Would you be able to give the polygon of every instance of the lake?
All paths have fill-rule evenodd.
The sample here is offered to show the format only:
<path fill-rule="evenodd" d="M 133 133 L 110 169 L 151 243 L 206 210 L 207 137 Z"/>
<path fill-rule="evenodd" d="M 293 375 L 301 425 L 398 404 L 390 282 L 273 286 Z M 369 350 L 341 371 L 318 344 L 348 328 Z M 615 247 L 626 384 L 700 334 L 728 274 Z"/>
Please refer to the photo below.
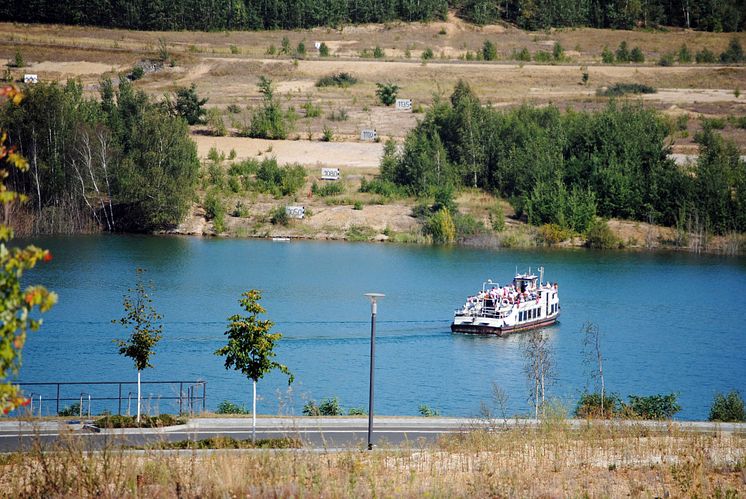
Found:
<path fill-rule="evenodd" d="M 253 240 L 101 235 L 39 238 L 33 242 L 52 251 L 55 259 L 28 274 L 28 282 L 41 283 L 59 294 L 59 304 L 47 314 L 41 331 L 29 334 L 20 379 L 25 382 L 70 381 L 132 381 L 137 378 L 132 361 L 119 355 L 113 339 L 126 337 L 126 330 L 110 321 L 123 315 L 122 296 L 135 282 L 135 268 L 143 267 L 155 285 L 154 306 L 163 316 L 164 332 L 153 359 L 154 368 L 143 371 L 143 381 L 194 379 L 207 380 L 207 406 L 213 410 L 223 399 L 251 406 L 251 383 L 239 374 L 228 370 L 213 352 L 225 344 L 226 317 L 241 312 L 238 301 L 242 292 L 255 287 L 263 292 L 262 304 L 284 337 L 278 344 L 276 360 L 287 365 L 297 378 L 288 393 L 286 377 L 274 371 L 258 383 L 258 413 L 276 414 L 280 411 L 299 414 L 306 400 L 337 396 L 343 408 L 367 408 L 370 328 L 370 305 L 364 292 L 385 293 L 378 307 L 376 366 L 376 414 L 413 415 L 423 403 L 447 416 L 476 416 L 482 401 L 492 404 L 491 387 L 494 381 L 507 395 L 507 415 L 530 412 L 520 333 L 506 338 L 453 335 L 449 328 L 452 312 L 488 278 L 501 283 L 511 280 L 515 272 L 545 266 L 545 280 L 559 282 L 562 311 L 559 324 L 547 330 L 554 355 L 555 378 L 547 392 L 572 408 L 585 387 L 593 387 L 584 359 L 581 326 L 590 320 L 601 328 L 606 390 L 623 396 L 677 392 L 682 409 L 676 419 L 706 419 L 714 394 L 737 389 L 746 395 L 746 259 L 669 253 L 600 252 L 584 250 L 491 250 L 332 242 L 277 242 Z M 92 411 L 104 410 L 104 402 L 96 402 Z"/>

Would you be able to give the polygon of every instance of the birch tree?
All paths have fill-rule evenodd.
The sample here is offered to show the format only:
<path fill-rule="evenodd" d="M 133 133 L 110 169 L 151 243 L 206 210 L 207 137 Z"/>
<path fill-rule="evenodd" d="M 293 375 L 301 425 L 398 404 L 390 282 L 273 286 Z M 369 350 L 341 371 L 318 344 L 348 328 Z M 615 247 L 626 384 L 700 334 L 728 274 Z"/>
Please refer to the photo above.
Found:
<path fill-rule="evenodd" d="M 114 340 L 119 349 L 120 354 L 133 359 L 137 372 L 137 422 L 140 423 L 141 413 L 141 371 L 147 368 L 153 368 L 150 359 L 154 354 L 154 347 L 162 337 L 162 324 L 159 323 L 162 318 L 152 305 L 152 300 L 148 291 L 153 289 L 152 283 L 146 285 L 143 281 L 144 269 L 138 268 L 136 272 L 137 279 L 135 288 L 129 288 L 123 299 L 123 305 L 125 313 L 123 317 L 112 322 L 120 324 L 130 331 L 130 336 L 125 340 L 118 339 Z"/>
<path fill-rule="evenodd" d="M 593 366 L 591 373 L 591 378 L 600 380 L 600 408 L 602 418 L 605 414 L 605 384 L 603 372 L 603 357 L 601 349 L 601 332 L 598 326 L 591 322 L 586 322 L 582 327 L 581 331 L 584 335 L 583 345 L 585 361 L 589 366 Z M 608 409 L 613 410 L 613 408 Z"/>
<path fill-rule="evenodd" d="M 255 441 L 256 431 L 256 388 L 257 382 L 273 369 L 277 369 L 288 376 L 288 384 L 293 383 L 294 377 L 285 365 L 272 360 L 276 356 L 274 349 L 276 342 L 282 338 L 282 333 L 269 333 L 274 324 L 271 320 L 258 320 L 259 315 L 267 312 L 259 303 L 261 296 L 261 291 L 253 289 L 243 293 L 239 302 L 244 310 L 249 313 L 248 317 L 237 314 L 228 317 L 229 326 L 225 333 L 228 337 L 227 345 L 217 350 L 214 354 L 225 357 L 225 368 L 239 371 L 252 381 L 253 390 L 252 415 L 252 440 Z"/>
<path fill-rule="evenodd" d="M 522 348 L 525 361 L 524 370 L 530 387 L 529 398 L 534 408 L 535 418 L 539 418 L 540 407 L 543 415 L 545 403 L 546 389 L 553 379 L 554 373 L 554 368 L 553 353 L 547 337 L 542 330 L 525 333 L 526 337 Z"/>

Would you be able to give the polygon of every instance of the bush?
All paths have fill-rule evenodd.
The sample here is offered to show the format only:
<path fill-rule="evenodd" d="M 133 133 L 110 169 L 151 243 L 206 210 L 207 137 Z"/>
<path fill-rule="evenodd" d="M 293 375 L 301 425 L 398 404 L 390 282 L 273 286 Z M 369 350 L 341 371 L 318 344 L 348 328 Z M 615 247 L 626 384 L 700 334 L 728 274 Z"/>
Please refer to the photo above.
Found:
<path fill-rule="evenodd" d="M 642 63 L 645 61 L 645 57 L 642 51 L 639 47 L 634 47 L 630 53 L 630 61 L 636 63 Z"/>
<path fill-rule="evenodd" d="M 228 174 L 232 176 L 245 176 L 252 175 L 256 173 L 259 167 L 259 163 L 256 159 L 250 158 L 252 159 L 246 159 L 237 163 L 231 165 L 228 170 Z"/>
<path fill-rule="evenodd" d="M 344 193 L 344 186 L 339 182 L 335 182 L 325 183 L 320 187 L 314 182 L 312 185 L 312 193 L 319 196 L 324 197 L 339 195 Z"/>
<path fill-rule="evenodd" d="M 319 405 L 313 400 L 309 400 L 304 406 L 302 411 L 305 416 L 339 416 L 343 415 L 339 402 L 337 397 L 323 399 Z"/>
<path fill-rule="evenodd" d="M 716 62 L 716 58 L 714 53 L 706 48 L 705 48 L 700 51 L 696 53 L 695 59 L 698 64 L 711 64 Z"/>
<path fill-rule="evenodd" d="M 342 108 L 341 108 L 337 110 L 332 110 L 328 116 L 330 120 L 335 121 L 347 121 L 349 117 L 349 115 L 346 109 Z"/>
<path fill-rule="evenodd" d="M 217 136 L 223 136 L 227 135 L 227 128 L 224 122 L 223 117 L 219 109 L 215 108 L 212 108 L 207 111 L 207 124 L 211 131 L 212 135 Z"/>
<path fill-rule="evenodd" d="M 289 222 L 289 219 L 286 211 L 285 206 L 276 206 L 270 213 L 270 223 L 273 225 L 278 225 L 287 226 Z"/>
<path fill-rule="evenodd" d="M 710 410 L 708 421 L 733 422 L 742 422 L 746 421 L 746 411 L 744 405 L 744 401 L 738 391 L 734 390 L 726 395 L 719 393 L 715 395 L 713 403 Z"/>
<path fill-rule="evenodd" d="M 726 125 L 726 120 L 722 118 L 706 118 L 702 120 L 702 127 L 705 129 L 710 129 L 723 130 Z"/>
<path fill-rule="evenodd" d="M 135 66 L 132 70 L 128 76 L 128 78 L 132 81 L 136 81 L 140 79 L 144 76 L 144 71 L 143 67 L 139 66 Z"/>
<path fill-rule="evenodd" d="M 462 239 L 467 237 L 481 234 L 485 232 L 485 228 L 483 223 L 475 219 L 472 215 L 459 213 L 454 209 L 453 221 L 456 231 L 456 237 Z"/>
<path fill-rule="evenodd" d="M 205 198 L 204 204 L 205 212 L 205 219 L 210 220 L 217 218 L 224 212 L 224 208 L 222 202 L 219 195 L 215 189 L 211 189 L 207 194 Z"/>
<path fill-rule="evenodd" d="M 358 80 L 353 76 L 349 73 L 345 72 L 341 72 L 328 75 L 323 77 L 319 79 L 316 83 L 316 87 L 322 87 L 333 86 L 345 88 L 350 86 L 356 84 Z"/>
<path fill-rule="evenodd" d="M 737 38 L 732 38 L 726 50 L 720 54 L 720 62 L 725 63 L 738 63 L 744 60 L 744 55 L 742 47 L 740 43 Z"/>
<path fill-rule="evenodd" d="M 94 421 L 94 425 L 99 428 L 153 428 L 186 424 L 186 419 L 181 417 L 177 417 L 167 414 L 162 414 L 157 416 L 141 416 L 141 421 L 138 423 L 135 417 L 120 415 L 111 415 L 100 418 Z"/>
<path fill-rule="evenodd" d="M 630 62 L 630 55 L 626 41 L 622 41 L 616 51 L 615 55 L 616 61 L 622 63 L 626 63 Z"/>
<path fill-rule="evenodd" d="M 21 52 L 20 49 L 16 49 L 13 61 L 10 65 L 16 68 L 22 68 L 26 66 L 25 61 Z"/>
<path fill-rule="evenodd" d="M 603 64 L 612 64 L 615 62 L 614 55 L 608 47 L 609 46 L 604 46 L 604 47 L 601 54 Z"/>
<path fill-rule="evenodd" d="M 600 393 L 584 393 L 581 396 L 574 411 L 575 416 L 581 418 L 611 418 L 622 413 L 623 403 L 617 394 L 604 395 L 603 400 L 603 411 L 602 408 L 602 399 Z"/>
<path fill-rule="evenodd" d="M 328 46 L 325 42 L 321 42 L 319 49 L 319 55 L 322 57 L 328 57 L 330 53 L 329 47 Z"/>
<path fill-rule="evenodd" d="M 378 82 L 380 83 L 376 83 L 377 88 L 376 93 L 379 100 L 383 105 L 388 106 L 393 105 L 396 100 L 398 92 L 401 88 L 399 86 L 393 83 L 382 83 Z"/>
<path fill-rule="evenodd" d="M 551 246 L 566 240 L 572 237 L 572 231 L 564 228 L 556 224 L 545 224 L 539 227 L 538 232 L 540 237 L 544 242 L 546 244 Z"/>
<path fill-rule="evenodd" d="M 244 406 L 240 406 L 230 401 L 226 400 L 218 404 L 216 412 L 218 414 L 250 414 L 250 410 L 246 409 Z"/>
<path fill-rule="evenodd" d="M 334 136 L 334 132 L 332 128 L 325 124 L 322 130 L 322 132 L 321 141 L 326 142 L 330 142 L 332 141 Z"/>
<path fill-rule="evenodd" d="M 229 48 L 231 54 L 236 55 L 241 53 L 241 52 L 240 48 L 235 45 L 230 45 Z"/>
<path fill-rule="evenodd" d="M 525 62 L 529 62 L 531 59 L 531 55 L 529 51 L 526 47 L 524 47 L 519 51 L 517 52 L 514 50 L 511 55 L 512 59 L 519 61 Z"/>
<path fill-rule="evenodd" d="M 612 97 L 616 97 L 628 94 L 649 94 L 658 92 L 655 88 L 647 85 L 634 83 L 618 83 L 608 87 L 606 90 L 598 92 L 600 96 Z"/>
<path fill-rule="evenodd" d="M 427 47 L 421 54 L 421 59 L 424 60 L 428 60 L 433 59 L 434 55 L 433 50 L 429 47 Z"/>
<path fill-rule="evenodd" d="M 257 180 L 257 187 L 260 192 L 270 193 L 276 197 L 292 195 L 304 185 L 306 176 L 305 169 L 299 165 L 287 165 L 282 167 L 278 166 L 276 159 L 270 158 L 262 161 L 257 170 L 256 176 Z"/>
<path fill-rule="evenodd" d="M 534 61 L 537 62 L 544 63 L 552 61 L 552 56 L 549 52 L 541 50 L 538 51 L 534 53 Z"/>
<path fill-rule="evenodd" d="M 620 241 L 613 233 L 604 219 L 597 218 L 591 225 L 586 234 L 586 246 L 590 248 L 599 249 L 607 249 L 618 248 Z"/>
<path fill-rule="evenodd" d="M 348 415 L 352 416 L 356 416 L 367 415 L 367 413 L 364 408 L 356 407 L 348 409 Z"/>
<path fill-rule="evenodd" d="M 658 420 L 669 419 L 682 409 L 676 402 L 677 395 L 674 393 L 666 395 L 637 396 L 633 395 L 629 395 L 629 404 L 624 406 L 624 410 L 630 415 L 644 419 Z"/>
<path fill-rule="evenodd" d="M 359 192 L 376 194 L 387 198 L 393 198 L 406 197 L 407 193 L 405 188 L 385 179 L 377 177 L 372 180 L 368 181 L 362 178 Z"/>
<path fill-rule="evenodd" d="M 450 244 L 454 242 L 456 238 L 456 228 L 448 208 L 442 208 L 435 213 L 429 216 L 423 228 L 423 232 L 427 235 L 431 235 L 435 244 Z"/>
<path fill-rule="evenodd" d="M 297 46 L 295 52 L 295 56 L 303 58 L 306 54 L 306 50 L 305 43 L 304 41 L 300 41 Z"/>
<path fill-rule="evenodd" d="M 359 201 L 355 201 L 353 205 L 353 210 L 355 210 L 359 211 L 363 209 L 363 205 L 361 201 L 357 200 Z"/>
<path fill-rule="evenodd" d="M 504 213 L 501 206 L 499 204 L 489 209 L 489 216 L 490 222 L 492 229 L 496 232 L 502 232 L 506 228 Z"/>
<path fill-rule="evenodd" d="M 682 44 L 678 52 L 678 62 L 681 64 L 688 64 L 692 62 L 692 55 L 686 44 Z"/>
<path fill-rule="evenodd" d="M 376 58 L 380 59 L 385 57 L 385 53 L 383 49 L 379 46 L 376 46 L 373 51 L 373 57 Z"/>
<path fill-rule="evenodd" d="M 658 62 L 658 66 L 667 67 L 672 66 L 674 63 L 674 56 L 672 53 L 662 54 Z"/>
<path fill-rule="evenodd" d="M 439 411 L 435 409 L 430 408 L 428 405 L 424 404 L 420 404 L 418 410 L 421 416 L 426 417 L 435 417 L 440 415 Z"/>
<path fill-rule="evenodd" d="M 77 402 L 65 407 L 58 412 L 58 416 L 69 417 L 79 417 L 81 413 L 81 407 L 79 402 Z"/>
<path fill-rule="evenodd" d="M 312 103 L 311 101 L 307 101 L 301 105 L 301 108 L 304 109 L 306 118 L 310 118 L 319 117 L 321 114 L 321 107 Z"/>
<path fill-rule="evenodd" d="M 485 40 L 483 45 L 482 52 L 483 59 L 486 61 L 492 61 L 497 59 L 497 53 L 496 46 L 490 40 Z"/>

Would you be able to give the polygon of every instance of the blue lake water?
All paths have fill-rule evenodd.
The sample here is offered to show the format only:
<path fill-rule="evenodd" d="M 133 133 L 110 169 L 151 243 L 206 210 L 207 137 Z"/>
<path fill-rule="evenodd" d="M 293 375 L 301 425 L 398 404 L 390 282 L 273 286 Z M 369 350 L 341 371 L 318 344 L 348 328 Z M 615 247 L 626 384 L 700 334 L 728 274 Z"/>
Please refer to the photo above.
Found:
<path fill-rule="evenodd" d="M 317 242 L 280 243 L 267 241 L 137 236 L 80 236 L 37 239 L 35 243 L 52 250 L 55 259 L 29 274 L 29 282 L 41 282 L 59 294 L 59 304 L 45 316 L 44 328 L 28 338 L 20 379 L 27 382 L 136 380 L 132 361 L 119 355 L 112 339 L 126 337 L 126 330 L 110 321 L 122 316 L 122 296 L 135 282 L 135 267 L 144 267 L 155 285 L 154 304 L 164 318 L 163 340 L 157 345 L 152 368 L 143 372 L 143 380 L 203 379 L 207 382 L 207 406 L 214 409 L 223 399 L 250 406 L 251 384 L 237 372 L 224 370 L 223 360 L 212 353 L 225 344 L 226 317 L 241 311 L 237 301 L 243 291 L 254 288 L 263 290 L 262 302 L 283 338 L 277 348 L 277 360 L 289 366 L 297 379 L 288 395 L 286 377 L 275 372 L 258 384 L 258 413 L 300 412 L 305 400 L 337 396 L 344 408 L 367 406 L 370 323 L 370 304 L 363 294 L 370 291 L 386 293 L 378 308 L 376 367 L 376 414 L 416 414 L 421 403 L 450 416 L 475 416 L 482 401 L 490 402 L 493 381 L 508 394 L 508 414 L 529 413 L 528 393 L 520 335 L 503 338 L 454 335 L 448 330 L 452 312 L 488 278 L 506 283 L 517 270 L 545 266 L 545 280 L 559 281 L 562 312 L 559 324 L 547 330 L 554 355 L 556 376 L 547 393 L 572 407 L 589 382 L 588 367 L 583 363 L 581 325 L 589 320 L 601 327 L 606 389 L 622 396 L 677 392 L 682 409 L 678 419 L 705 419 L 715 393 L 737 389 L 746 395 L 746 259 L 666 253 L 654 254 L 576 250 L 518 251 Z M 102 401 L 93 406 L 93 412 L 103 410 Z"/>

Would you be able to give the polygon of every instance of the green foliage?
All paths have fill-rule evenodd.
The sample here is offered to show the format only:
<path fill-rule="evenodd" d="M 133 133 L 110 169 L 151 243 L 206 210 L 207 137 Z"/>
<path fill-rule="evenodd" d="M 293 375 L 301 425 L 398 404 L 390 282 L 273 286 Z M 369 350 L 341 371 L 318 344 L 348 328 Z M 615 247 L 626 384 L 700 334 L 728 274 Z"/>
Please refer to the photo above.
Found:
<path fill-rule="evenodd" d="M 483 44 L 482 50 L 482 54 L 483 60 L 488 61 L 493 61 L 497 59 L 497 50 L 495 44 L 489 40 L 485 40 Z"/>
<path fill-rule="evenodd" d="M 704 129 L 717 130 L 723 130 L 726 125 L 726 120 L 722 118 L 704 118 L 701 123 Z"/>
<path fill-rule="evenodd" d="M 385 83 L 379 83 L 376 83 L 377 89 L 376 94 L 380 102 L 385 106 L 389 106 L 394 104 L 396 100 L 398 92 L 401 88 L 397 85 L 389 82 Z"/>
<path fill-rule="evenodd" d="M 286 366 L 278 363 L 272 359 L 276 356 L 274 349 L 276 344 L 283 336 L 279 333 L 270 333 L 274 323 L 269 320 L 262 320 L 257 317 L 267 311 L 259 303 L 262 293 L 258 290 L 253 289 L 243 293 L 239 302 L 241 306 L 249 315 L 245 316 L 237 314 L 228 317 L 229 326 L 225 333 L 228 338 L 227 345 L 215 351 L 216 355 L 225 357 L 225 368 L 238 370 L 249 379 L 257 382 L 272 370 L 277 369 L 288 376 L 288 384 L 292 383 L 294 378 Z"/>
<path fill-rule="evenodd" d="M 227 400 L 224 400 L 218 404 L 216 412 L 218 414 L 237 414 L 241 415 L 250 414 L 250 410 L 247 409 L 243 406 L 232 402 Z"/>
<path fill-rule="evenodd" d="M 313 118 L 321 116 L 321 106 L 317 105 L 310 101 L 302 103 L 301 108 L 304 109 L 306 118 Z"/>
<path fill-rule="evenodd" d="M 318 80 L 315 85 L 318 87 L 334 86 L 344 88 L 351 86 L 357 83 L 358 81 L 351 73 L 345 72 L 340 72 L 339 73 L 335 73 L 323 77 Z"/>
<path fill-rule="evenodd" d="M 695 59 L 698 64 L 711 64 L 716 62 L 716 57 L 714 53 L 708 49 L 704 48 L 696 53 Z"/>
<path fill-rule="evenodd" d="M 730 41 L 728 46 L 725 51 L 720 54 L 720 62 L 725 63 L 731 64 L 735 64 L 740 62 L 745 61 L 743 49 L 738 39 L 734 37 Z"/>
<path fill-rule="evenodd" d="M 295 51 L 295 55 L 300 58 L 305 57 L 306 53 L 306 50 L 305 43 L 302 39 L 298 44 Z"/>
<path fill-rule="evenodd" d="M 231 164 L 228 170 L 228 174 L 231 176 L 247 176 L 255 174 L 258 171 L 260 163 L 254 158 L 250 158 L 239 162 Z"/>
<path fill-rule="evenodd" d="M 376 46 L 373 51 L 373 57 L 379 59 L 381 59 L 385 57 L 385 53 L 383 49 L 379 46 Z"/>
<path fill-rule="evenodd" d="M 328 46 L 325 42 L 321 42 L 319 49 L 319 55 L 322 57 L 327 57 L 330 55 L 330 51 Z"/>
<path fill-rule="evenodd" d="M 128 77 L 131 81 L 135 81 L 141 79 L 144 75 L 145 74 L 144 70 L 142 66 L 135 66 L 132 70 L 128 76 Z"/>
<path fill-rule="evenodd" d="M 333 121 L 347 121 L 349 117 L 347 110 L 342 108 L 336 110 L 332 110 L 329 115 L 329 119 Z"/>
<path fill-rule="evenodd" d="M 537 62 L 542 63 L 546 63 L 552 61 L 552 55 L 548 52 L 543 50 L 539 50 L 534 53 L 534 61 Z"/>
<path fill-rule="evenodd" d="M 597 249 L 611 249 L 619 247 L 620 241 L 613 233 L 605 220 L 598 218 L 590 225 L 586 235 L 586 247 Z"/>
<path fill-rule="evenodd" d="M 183 87 L 176 90 L 175 95 L 175 101 L 173 104 L 169 99 L 167 102 L 172 115 L 184 118 L 189 125 L 199 124 L 204 122 L 203 117 L 206 113 L 204 106 L 208 100 L 207 98 L 203 99 L 199 98 L 196 92 L 196 85 L 194 84 L 187 88 Z"/>
<path fill-rule="evenodd" d="M 326 124 L 325 124 L 322 130 L 322 132 L 321 141 L 325 142 L 329 142 L 333 140 L 334 134 L 334 133 L 333 129 Z"/>
<path fill-rule="evenodd" d="M 559 42 L 555 42 L 553 49 L 552 56 L 555 61 L 563 61 L 565 57 L 564 53 L 564 49 L 560 43 Z"/>
<path fill-rule="evenodd" d="M 629 57 L 630 62 L 637 63 L 644 63 L 645 61 L 645 57 L 642 51 L 639 47 L 635 46 L 632 50 Z"/>
<path fill-rule="evenodd" d="M 604 47 L 601 54 L 602 62 L 605 64 L 612 64 L 615 62 L 614 53 L 607 47 L 609 46 L 604 46 Z"/>
<path fill-rule="evenodd" d="M 590 393 L 582 393 L 574 411 L 574 415 L 579 418 L 592 419 L 609 419 L 623 414 L 624 403 L 617 394 L 604 395 L 602 404 L 601 394 L 596 392 Z"/>
<path fill-rule="evenodd" d="M 506 226 L 504 213 L 502 207 L 498 204 L 490 208 L 489 212 L 489 216 L 490 222 L 492 229 L 496 232 L 501 232 L 505 230 Z"/>
<path fill-rule="evenodd" d="M 428 217 L 423 228 L 423 232 L 428 235 L 432 236 L 434 244 L 452 244 L 456 238 L 456 228 L 448 208 L 444 207 Z"/>
<path fill-rule="evenodd" d="M 619 46 L 616 51 L 615 56 L 616 61 L 620 63 L 626 63 L 630 62 L 630 53 L 626 41 L 621 41 Z"/>
<path fill-rule="evenodd" d="M 124 415 L 108 415 L 94 421 L 94 427 L 110 429 L 119 428 L 158 428 L 186 424 L 186 418 L 177 417 L 167 414 L 162 414 L 157 416 L 143 416 L 139 422 L 133 417 Z"/>
<path fill-rule="evenodd" d="M 626 414 L 632 415 L 647 420 L 656 420 L 671 419 L 681 408 L 677 401 L 677 395 L 674 393 L 666 395 L 660 394 L 648 396 L 643 396 L 629 395 L 629 404 L 625 405 Z"/>
<path fill-rule="evenodd" d="M 305 183 L 306 173 L 304 168 L 299 165 L 292 165 L 278 166 L 276 159 L 272 158 L 265 158 L 259 165 L 256 172 L 256 187 L 258 191 L 272 194 L 277 197 L 291 195 L 298 191 Z"/>
<path fill-rule="evenodd" d="M 440 414 L 438 410 L 429 407 L 428 405 L 424 404 L 420 404 L 418 408 L 418 411 L 422 417 L 435 417 L 440 416 Z"/>
<path fill-rule="evenodd" d="M 674 54 L 672 53 L 666 53 L 661 55 L 658 61 L 658 66 L 667 67 L 672 66 L 674 63 Z"/>
<path fill-rule="evenodd" d="M 26 66 L 26 64 L 23 56 L 20 50 L 20 49 L 17 48 L 14 55 L 13 61 L 11 65 L 16 68 L 22 68 Z"/>
<path fill-rule="evenodd" d="M 134 288 L 129 288 L 123 299 L 124 316 L 111 322 L 121 325 L 129 331 L 129 337 L 125 340 L 117 339 L 113 341 L 119 348 L 120 354 L 133 360 L 137 371 L 153 367 L 150 360 L 154 353 L 154 347 L 162 337 L 163 326 L 160 322 L 162 317 L 155 309 L 152 304 L 153 300 L 150 295 L 154 288 L 152 282 L 147 284 L 142 281 L 146 269 L 136 268 L 136 284 Z"/>
<path fill-rule="evenodd" d="M 355 201 L 353 205 L 353 210 L 355 210 L 359 211 L 363 209 L 363 205 L 361 201 Z"/>
<path fill-rule="evenodd" d="M 285 139 L 292 128 L 292 122 L 289 114 L 282 110 L 279 103 L 274 99 L 274 85 L 271 79 L 260 75 L 258 86 L 263 99 L 262 106 L 253 113 L 249 132 L 249 136 L 256 138 L 275 139 Z"/>
<path fill-rule="evenodd" d="M 216 449 L 298 449 L 303 447 L 303 443 L 298 439 L 282 437 L 284 438 L 254 439 L 237 440 L 231 437 L 219 436 L 198 440 L 163 441 L 150 445 L 146 446 L 146 449 L 167 450 L 171 449 L 180 450 L 188 449 L 193 450 Z"/>
<path fill-rule="evenodd" d="M 655 88 L 647 85 L 634 83 L 617 83 L 598 93 L 599 95 L 609 97 L 618 97 L 627 94 L 650 94 L 658 92 Z"/>
<path fill-rule="evenodd" d="M 235 45 L 231 44 L 229 47 L 230 53 L 234 55 L 240 54 L 241 52 L 240 48 Z"/>
<path fill-rule="evenodd" d="M 710 411 L 708 421 L 734 422 L 742 422 L 746 421 L 746 410 L 744 406 L 744 401 L 738 391 L 734 390 L 725 395 L 716 392 Z"/>
<path fill-rule="evenodd" d="M 340 416 L 344 414 L 341 408 L 337 397 L 333 397 L 331 398 L 325 398 L 318 404 L 313 399 L 305 403 L 302 411 L 305 416 Z"/>
<path fill-rule="evenodd" d="M 423 61 L 433 59 L 434 55 L 433 51 L 430 47 L 426 47 L 421 54 L 421 58 Z"/>
<path fill-rule="evenodd" d="M 220 195 L 217 190 L 213 189 L 207 192 L 204 203 L 205 215 L 206 220 L 212 220 L 214 225 L 215 231 L 219 233 L 223 231 L 224 227 L 225 207 Z"/>
<path fill-rule="evenodd" d="M 62 409 L 58 411 L 58 416 L 63 417 L 80 417 L 81 413 L 81 406 L 80 402 L 76 402 L 68 406 L 63 407 Z"/>
<path fill-rule="evenodd" d="M 212 135 L 217 136 L 223 136 L 227 135 L 227 128 L 225 125 L 222 114 L 218 108 L 212 108 L 207 111 L 207 118 L 206 122 L 211 131 Z"/>
<path fill-rule="evenodd" d="M 289 218 L 287 214 L 285 206 L 277 206 L 271 211 L 270 216 L 270 223 L 273 225 L 278 225 L 287 226 L 289 222 Z"/>
<path fill-rule="evenodd" d="M 358 225 L 353 225 L 347 230 L 346 235 L 346 240 L 350 242 L 366 242 L 371 240 L 375 233 L 370 227 Z"/>
<path fill-rule="evenodd" d="M 312 185 L 312 193 L 319 196 L 324 197 L 339 195 L 344 193 L 344 187 L 342 183 L 338 182 L 331 182 L 325 183 L 320 187 L 314 182 Z"/>
<path fill-rule="evenodd" d="M 353 407 L 348 410 L 348 415 L 353 416 L 360 416 L 367 415 L 367 413 L 364 408 L 358 407 Z"/>
<path fill-rule="evenodd" d="M 460 213 L 454 210 L 452 217 L 456 232 L 456 239 L 462 239 L 481 234 L 485 232 L 484 224 L 480 221 L 475 219 L 472 215 Z"/>
<path fill-rule="evenodd" d="M 531 55 L 529 51 L 525 46 L 519 51 L 513 51 L 511 57 L 512 59 L 523 62 L 527 62 L 531 61 Z"/>
<path fill-rule="evenodd" d="M 376 194 L 388 199 L 404 197 L 406 196 L 406 190 L 393 182 L 384 179 L 380 177 L 377 177 L 369 181 L 362 179 L 361 181 L 360 192 Z"/>
<path fill-rule="evenodd" d="M 678 52 L 677 59 L 680 64 L 688 64 L 692 62 L 693 58 L 691 53 L 689 49 L 686 44 L 682 44 Z"/>
<path fill-rule="evenodd" d="M 279 53 L 285 55 L 289 55 L 291 51 L 289 38 L 285 35 L 281 40 L 281 47 Z"/>
<path fill-rule="evenodd" d="M 573 233 L 571 231 L 556 224 L 545 224 L 540 226 L 538 232 L 539 236 L 546 245 L 554 245 L 569 239 Z"/>

